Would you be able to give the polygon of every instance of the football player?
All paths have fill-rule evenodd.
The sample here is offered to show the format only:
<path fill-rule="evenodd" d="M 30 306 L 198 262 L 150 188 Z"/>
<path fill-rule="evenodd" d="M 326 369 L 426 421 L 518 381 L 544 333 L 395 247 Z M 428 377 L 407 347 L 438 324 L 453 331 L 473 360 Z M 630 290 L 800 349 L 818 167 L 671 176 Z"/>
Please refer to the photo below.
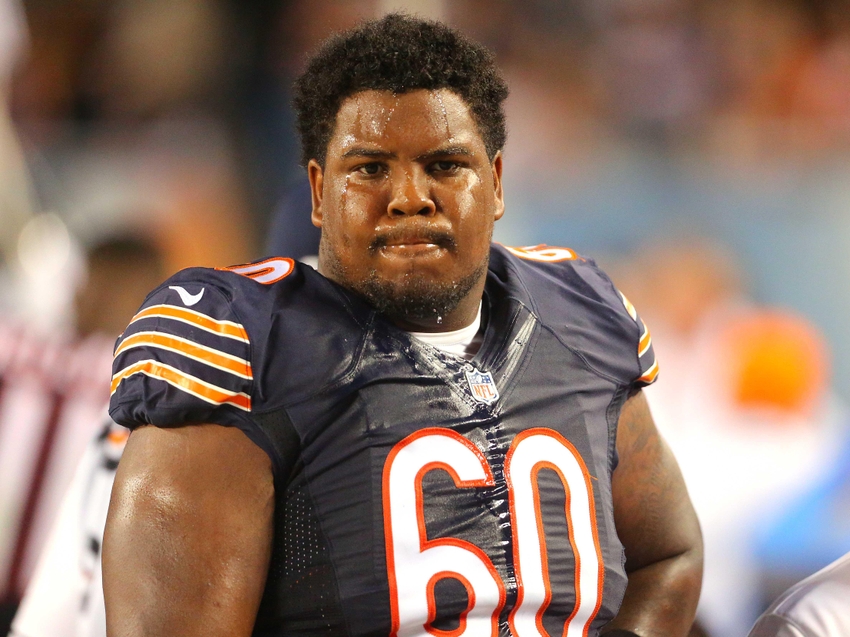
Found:
<path fill-rule="evenodd" d="M 502 185 L 505 86 L 487 50 L 440 24 L 394 14 L 344 33 L 324 44 L 295 85 L 298 121 L 312 194 L 312 222 L 322 230 L 317 271 L 282 256 L 224 269 L 186 269 L 152 292 L 117 344 L 110 414 L 133 430 L 116 476 L 104 542 L 103 570 L 109 635 L 544 635 L 685 635 L 692 623 L 700 587 L 703 554 L 699 527 L 675 461 L 654 427 L 642 390 L 658 373 L 648 331 L 635 310 L 592 261 L 562 247 L 507 248 L 490 242 L 494 223 L 504 212 Z"/>
<path fill-rule="evenodd" d="M 760 617 L 751 630 L 748 637 L 840 637 L 850 634 L 850 552 L 809 577 L 796 584 L 780 595 Z"/>

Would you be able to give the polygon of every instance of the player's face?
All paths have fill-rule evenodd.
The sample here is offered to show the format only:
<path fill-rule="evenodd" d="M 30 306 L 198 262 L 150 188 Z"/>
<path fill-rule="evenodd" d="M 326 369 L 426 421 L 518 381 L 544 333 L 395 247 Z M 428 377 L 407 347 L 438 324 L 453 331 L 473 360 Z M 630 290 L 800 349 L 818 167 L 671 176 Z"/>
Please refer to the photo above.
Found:
<path fill-rule="evenodd" d="M 490 162 L 482 139 L 466 103 L 454 92 L 418 90 L 401 94 L 379 91 L 361 91 L 343 102 L 337 115 L 335 131 L 328 145 L 324 170 L 313 160 L 308 167 L 313 193 L 313 223 L 322 228 L 319 262 L 321 273 L 360 293 L 402 325 L 412 328 L 450 330 L 465 326 L 473 320 L 483 289 L 493 225 L 503 212 L 500 153 Z"/>

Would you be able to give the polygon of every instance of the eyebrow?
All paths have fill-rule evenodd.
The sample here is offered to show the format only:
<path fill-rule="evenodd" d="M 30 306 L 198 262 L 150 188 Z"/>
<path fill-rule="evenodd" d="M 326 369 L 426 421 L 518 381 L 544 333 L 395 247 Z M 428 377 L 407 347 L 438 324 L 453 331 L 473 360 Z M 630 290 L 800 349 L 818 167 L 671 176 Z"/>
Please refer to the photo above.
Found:
<path fill-rule="evenodd" d="M 388 159 L 397 159 L 397 155 L 391 152 L 377 149 L 369 149 L 354 147 L 342 154 L 343 159 L 353 158 Z M 450 156 L 454 155 L 469 156 L 475 155 L 471 150 L 463 146 L 450 146 L 429 151 L 416 157 L 414 161 L 426 161 L 441 156 Z"/>
<path fill-rule="evenodd" d="M 428 160 L 440 156 L 450 156 L 454 155 L 467 156 L 473 156 L 474 154 L 469 148 L 462 146 L 449 146 L 447 147 L 439 148 L 416 157 L 416 161 Z"/>
<path fill-rule="evenodd" d="M 343 153 L 342 158 L 345 159 L 355 157 L 381 159 L 393 159 L 398 158 L 396 154 L 388 151 L 360 148 L 355 147 Z"/>

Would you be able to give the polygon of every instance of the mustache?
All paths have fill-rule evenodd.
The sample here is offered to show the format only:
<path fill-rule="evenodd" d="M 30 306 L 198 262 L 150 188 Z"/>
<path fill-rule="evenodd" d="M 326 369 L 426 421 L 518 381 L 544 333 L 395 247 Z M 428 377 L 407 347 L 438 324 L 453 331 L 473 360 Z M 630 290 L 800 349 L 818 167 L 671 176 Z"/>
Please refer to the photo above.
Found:
<path fill-rule="evenodd" d="M 369 249 L 373 252 L 385 246 L 414 238 L 426 241 L 453 252 L 456 248 L 456 242 L 453 234 L 448 231 L 431 228 L 422 228 L 418 229 L 406 228 L 395 228 L 377 234 L 370 244 Z"/>

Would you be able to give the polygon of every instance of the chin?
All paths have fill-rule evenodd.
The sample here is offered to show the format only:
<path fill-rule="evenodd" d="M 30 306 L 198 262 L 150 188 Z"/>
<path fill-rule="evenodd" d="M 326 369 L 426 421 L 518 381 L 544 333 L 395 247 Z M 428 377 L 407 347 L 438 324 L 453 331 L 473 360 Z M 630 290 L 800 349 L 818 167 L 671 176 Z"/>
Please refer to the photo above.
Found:
<path fill-rule="evenodd" d="M 486 257 L 475 267 L 459 274 L 447 274 L 449 264 L 442 258 L 429 257 L 405 259 L 403 263 L 394 259 L 383 262 L 365 272 L 344 265 L 342 259 L 329 248 L 323 255 L 330 277 L 338 283 L 362 296 L 379 311 L 393 317 L 416 319 L 427 319 L 445 316 L 455 310 L 462 300 L 468 296 L 486 273 L 488 262 Z"/>
<path fill-rule="evenodd" d="M 445 316 L 455 310 L 461 301 L 469 295 L 475 286 L 486 273 L 487 262 L 483 262 L 480 266 L 460 277 L 446 277 L 445 272 L 438 272 L 431 275 L 426 271 L 421 271 L 415 268 L 399 276 L 387 279 L 374 269 L 366 279 L 352 287 L 365 297 L 378 310 L 388 315 L 416 319 L 426 319 Z"/>

